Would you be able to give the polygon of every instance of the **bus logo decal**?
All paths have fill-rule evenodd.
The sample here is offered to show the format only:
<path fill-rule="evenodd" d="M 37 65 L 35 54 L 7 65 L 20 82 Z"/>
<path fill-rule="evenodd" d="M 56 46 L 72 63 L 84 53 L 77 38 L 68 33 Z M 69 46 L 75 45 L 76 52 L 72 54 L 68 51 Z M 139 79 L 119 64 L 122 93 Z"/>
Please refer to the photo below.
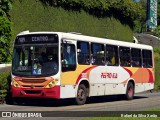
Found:
<path fill-rule="evenodd" d="M 81 78 L 85 78 L 89 79 L 89 75 L 88 77 L 90 71 L 96 67 L 98 66 L 93 66 L 91 67 L 90 67 L 81 72 L 78 77 L 76 81 L 76 84 L 78 84 L 78 83 Z"/>
<path fill-rule="evenodd" d="M 87 73 L 81 73 L 81 78 L 87 78 Z"/>
<path fill-rule="evenodd" d="M 106 72 L 102 72 L 101 74 L 101 78 L 118 78 L 118 74 L 116 73 Z"/>
<path fill-rule="evenodd" d="M 35 88 L 34 87 L 33 83 L 31 86 L 31 89 Z"/>

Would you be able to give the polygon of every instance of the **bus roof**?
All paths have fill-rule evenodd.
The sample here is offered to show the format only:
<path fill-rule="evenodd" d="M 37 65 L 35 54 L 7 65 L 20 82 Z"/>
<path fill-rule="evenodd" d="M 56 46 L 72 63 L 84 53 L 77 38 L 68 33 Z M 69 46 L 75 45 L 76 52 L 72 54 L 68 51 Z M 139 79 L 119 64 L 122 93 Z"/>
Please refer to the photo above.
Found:
<path fill-rule="evenodd" d="M 121 41 L 117 40 L 114 40 L 105 38 L 101 38 L 89 36 L 83 35 L 79 33 L 78 34 L 74 33 L 57 32 L 34 32 L 24 31 L 20 33 L 16 36 L 26 35 L 33 34 L 58 34 L 63 39 L 73 40 L 78 41 L 76 40 L 80 41 L 84 41 L 89 42 L 99 43 L 113 45 L 120 46 L 129 47 L 143 49 L 147 49 L 151 50 L 153 49 L 152 46 L 141 44 L 134 43 Z"/>

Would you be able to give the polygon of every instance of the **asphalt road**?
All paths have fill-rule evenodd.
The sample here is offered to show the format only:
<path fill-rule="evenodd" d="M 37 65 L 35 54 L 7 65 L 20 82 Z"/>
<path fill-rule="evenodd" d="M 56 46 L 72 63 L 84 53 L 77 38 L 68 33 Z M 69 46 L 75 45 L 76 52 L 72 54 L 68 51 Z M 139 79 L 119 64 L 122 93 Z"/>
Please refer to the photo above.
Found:
<path fill-rule="evenodd" d="M 80 117 L 86 117 L 95 116 L 97 113 L 97 116 L 103 114 L 113 113 L 117 111 L 121 111 L 119 112 L 122 113 L 126 111 L 141 111 L 146 110 L 152 108 L 159 107 L 160 109 L 160 93 L 158 92 L 151 93 L 147 92 L 147 93 L 136 94 L 134 99 L 130 101 L 127 101 L 116 96 L 96 97 L 91 98 L 87 104 L 79 106 L 74 103 L 74 99 L 61 100 L 60 102 L 46 101 L 39 100 L 33 101 L 28 103 L 28 101 L 25 102 L 20 105 L 8 105 L 6 104 L 0 105 L 0 111 L 5 112 L 3 111 L 7 111 L 18 112 L 18 113 L 27 111 L 31 112 L 42 113 L 42 117 L 46 116 L 50 116 L 52 117 L 47 117 L 47 119 L 56 119 L 56 120 L 66 118 L 73 120 L 76 119 L 83 119 Z M 9 118 L 13 120 L 14 119 L 23 119 L 21 118 Z M 34 119 L 32 118 L 24 118 L 27 119 Z M 38 118 L 39 120 L 44 118 Z M 4 118 L 3 118 L 1 119 L 6 119 Z M 160 111 L 159 114 L 160 116 Z"/>
<path fill-rule="evenodd" d="M 135 34 L 135 37 L 138 39 L 139 43 L 139 44 L 143 44 L 150 45 L 153 47 L 159 47 L 160 45 L 160 40 L 156 38 L 156 37 L 149 34 L 139 33 L 141 34 Z"/>

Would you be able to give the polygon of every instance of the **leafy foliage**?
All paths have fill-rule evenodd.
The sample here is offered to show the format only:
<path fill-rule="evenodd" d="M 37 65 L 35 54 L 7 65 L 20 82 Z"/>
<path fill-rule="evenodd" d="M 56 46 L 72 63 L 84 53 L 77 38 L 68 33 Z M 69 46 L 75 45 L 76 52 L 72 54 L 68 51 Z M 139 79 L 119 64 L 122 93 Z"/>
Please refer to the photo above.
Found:
<path fill-rule="evenodd" d="M 160 58 L 160 48 L 154 48 L 154 54 L 155 58 L 154 56 L 155 62 L 155 76 L 156 82 L 155 89 L 160 89 L 160 70 L 159 72 L 160 68 L 160 60 L 159 62 Z"/>
<path fill-rule="evenodd" d="M 159 37 L 160 37 L 160 26 L 157 26 L 155 30 L 156 35 Z"/>
<path fill-rule="evenodd" d="M 35 0 L 26 0 L 22 2 L 18 1 L 14 1 L 13 5 L 13 9 L 10 11 L 11 19 L 13 22 L 14 39 L 16 35 L 20 32 L 25 30 L 34 31 L 53 31 L 72 32 L 76 32 L 81 33 L 85 35 L 87 35 L 106 38 L 115 39 L 132 42 L 133 40 L 133 33 L 131 28 L 125 22 L 121 23 L 121 21 L 113 16 L 105 17 L 98 17 L 94 15 L 92 15 L 82 9 L 77 10 L 75 7 L 75 10 L 71 9 L 66 6 L 62 8 L 63 7 L 58 7 L 52 6 L 48 3 L 44 4 L 39 1 Z"/>
<path fill-rule="evenodd" d="M 146 27 L 147 17 L 147 13 L 146 15 L 147 11 L 147 0 L 140 0 L 139 5 L 140 3 L 142 7 L 141 12 L 141 16 L 138 20 L 137 18 L 134 22 L 135 24 L 134 32 L 139 32 L 140 33 L 144 31 L 146 31 Z"/>
<path fill-rule="evenodd" d="M 132 28 L 134 24 L 134 21 L 138 19 L 140 20 L 143 12 L 143 8 L 141 4 L 134 2 L 132 1 L 134 0 L 39 0 L 43 3 L 55 6 L 60 6 L 67 9 L 81 10 L 82 9 L 90 13 L 91 14 L 98 16 L 98 17 L 111 16 L 117 17 L 119 20 L 121 17 L 121 22 L 124 23 L 124 21 L 128 23 Z"/>
<path fill-rule="evenodd" d="M 157 23 L 158 25 L 155 32 L 156 32 L 156 33 L 160 38 L 160 0 L 158 0 L 158 3 L 157 8 L 158 6 L 157 13 Z"/>
<path fill-rule="evenodd" d="M 7 91 L 9 91 L 9 87 L 11 80 L 11 75 L 10 77 L 11 73 L 10 70 L 6 70 L 0 73 L 0 103 L 3 103 L 6 95 L 7 95 Z"/>
<path fill-rule="evenodd" d="M 9 54 L 9 49 L 11 38 L 11 22 L 5 17 L 0 17 L 0 27 L 1 25 L 0 30 L 0 63 L 9 61 L 8 52 Z"/>
<path fill-rule="evenodd" d="M 11 29 L 11 23 L 9 19 L 8 20 L 9 16 L 9 11 L 11 8 L 11 0 L 0 0 L 0 63 L 6 62 L 10 60 L 10 58 L 8 56 L 9 51 L 10 47 L 11 35 L 12 30 Z M 8 52 L 6 52 L 7 50 Z"/>
<path fill-rule="evenodd" d="M 11 5 L 12 1 L 12 0 L 0 0 L 0 16 L 9 16 L 9 13 L 8 15 L 10 8 L 11 10 L 12 4 Z"/>

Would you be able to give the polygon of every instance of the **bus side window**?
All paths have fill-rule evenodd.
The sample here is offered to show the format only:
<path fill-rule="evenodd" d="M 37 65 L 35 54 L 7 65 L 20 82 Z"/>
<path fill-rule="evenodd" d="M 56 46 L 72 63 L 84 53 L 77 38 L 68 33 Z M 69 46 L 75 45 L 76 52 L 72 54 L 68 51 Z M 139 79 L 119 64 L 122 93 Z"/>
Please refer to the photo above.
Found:
<path fill-rule="evenodd" d="M 110 45 L 106 45 L 106 53 L 105 51 L 106 55 L 106 65 L 111 66 L 117 66 L 119 64 L 118 59 L 118 47 L 116 46 Z"/>
<path fill-rule="evenodd" d="M 141 67 L 142 66 L 141 53 L 141 49 L 132 48 L 131 50 L 131 54 L 132 58 L 131 56 L 132 59 L 131 64 L 132 62 L 132 67 Z"/>
<path fill-rule="evenodd" d="M 104 65 L 104 60 L 103 62 L 104 56 L 104 44 L 92 43 L 91 44 L 91 63 L 95 65 Z"/>
<path fill-rule="evenodd" d="M 88 42 L 78 41 L 77 44 L 77 53 L 78 63 L 81 64 L 90 64 L 89 50 L 89 43 Z"/>
<path fill-rule="evenodd" d="M 126 47 L 121 47 L 119 48 L 120 60 L 120 65 L 122 66 L 126 66 L 127 67 L 131 66 L 131 61 L 130 48 Z"/>
<path fill-rule="evenodd" d="M 143 67 L 150 68 L 153 66 L 152 63 L 152 51 L 148 50 L 142 50 L 143 66 Z"/>
<path fill-rule="evenodd" d="M 75 45 L 73 44 L 64 43 L 63 45 L 62 43 L 62 51 L 61 56 L 62 66 L 62 70 L 63 72 L 68 71 L 74 71 L 76 68 L 76 58 L 75 49 Z"/>

